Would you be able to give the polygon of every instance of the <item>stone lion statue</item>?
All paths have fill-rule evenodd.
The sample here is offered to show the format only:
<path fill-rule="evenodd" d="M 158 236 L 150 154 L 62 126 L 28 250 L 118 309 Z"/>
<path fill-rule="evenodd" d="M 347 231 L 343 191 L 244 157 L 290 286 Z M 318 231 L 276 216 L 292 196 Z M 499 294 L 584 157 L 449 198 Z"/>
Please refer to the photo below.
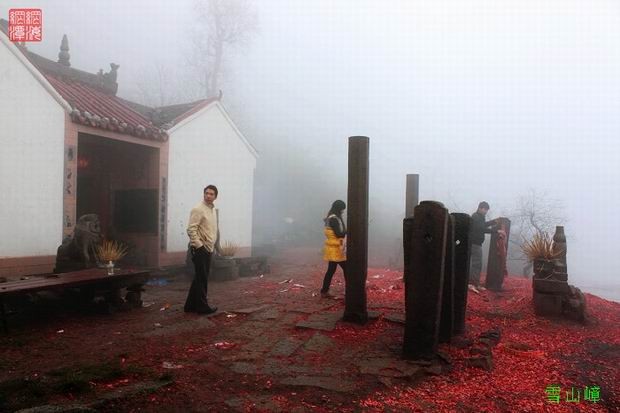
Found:
<path fill-rule="evenodd" d="M 74 232 L 71 236 L 64 239 L 62 245 L 57 249 L 56 266 L 53 272 L 65 272 L 88 268 L 96 264 L 96 257 L 94 253 L 95 246 L 101 241 L 101 231 L 100 222 L 97 214 L 87 214 L 80 217 L 77 222 Z"/>

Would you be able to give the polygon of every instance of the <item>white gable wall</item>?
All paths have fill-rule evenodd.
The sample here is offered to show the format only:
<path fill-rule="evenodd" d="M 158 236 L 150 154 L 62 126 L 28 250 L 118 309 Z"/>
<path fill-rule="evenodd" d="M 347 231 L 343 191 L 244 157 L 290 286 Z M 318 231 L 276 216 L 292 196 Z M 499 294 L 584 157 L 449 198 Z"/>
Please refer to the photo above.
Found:
<path fill-rule="evenodd" d="M 0 42 L 0 235 L 0 257 L 12 257 L 46 255 L 54 255 L 62 240 L 63 186 L 65 112 L 62 107 L 9 49 L 5 43 Z"/>
<path fill-rule="evenodd" d="M 186 251 L 188 240 L 186 229 L 191 209 L 201 201 L 203 188 L 210 183 L 218 187 L 219 195 L 215 203 L 219 211 L 221 240 L 234 242 L 243 247 L 251 247 L 253 186 L 254 172 L 256 165 L 256 159 L 230 123 L 218 104 L 214 103 L 201 112 L 193 119 L 171 131 L 169 141 L 168 202 L 167 252 Z"/>

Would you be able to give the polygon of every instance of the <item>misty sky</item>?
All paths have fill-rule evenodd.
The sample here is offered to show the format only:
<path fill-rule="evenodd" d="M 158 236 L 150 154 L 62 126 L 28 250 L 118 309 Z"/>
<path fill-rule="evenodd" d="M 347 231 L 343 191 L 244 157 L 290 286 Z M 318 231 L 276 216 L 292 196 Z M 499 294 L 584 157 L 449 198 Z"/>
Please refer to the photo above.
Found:
<path fill-rule="evenodd" d="M 617 249 L 620 160 L 620 3 L 612 0 L 420 1 L 262 0 L 257 2 L 260 29 L 253 42 L 229 62 L 233 71 L 224 87 L 224 102 L 242 128 L 264 156 L 303 157 L 318 179 L 333 179 L 337 184 L 322 199 L 346 198 L 346 137 L 363 134 L 371 137 L 371 190 L 387 216 L 398 217 L 392 224 L 398 232 L 404 204 L 405 174 L 420 173 L 421 199 L 442 200 L 451 210 L 471 213 L 483 198 L 491 204 L 490 218 L 507 213 L 515 207 L 516 198 L 533 187 L 563 201 L 566 206 L 570 282 L 578 286 L 606 285 L 620 293 L 620 279 L 614 260 Z M 138 1 L 1 0 L 0 15 L 6 19 L 10 7 L 42 7 L 44 15 L 44 41 L 29 48 L 55 60 L 63 32 L 69 36 L 72 66 L 90 71 L 109 70 L 109 62 L 119 63 L 119 95 L 138 100 L 137 81 L 156 61 L 180 72 L 185 67 L 192 22 L 191 1 L 142 0 Z"/>

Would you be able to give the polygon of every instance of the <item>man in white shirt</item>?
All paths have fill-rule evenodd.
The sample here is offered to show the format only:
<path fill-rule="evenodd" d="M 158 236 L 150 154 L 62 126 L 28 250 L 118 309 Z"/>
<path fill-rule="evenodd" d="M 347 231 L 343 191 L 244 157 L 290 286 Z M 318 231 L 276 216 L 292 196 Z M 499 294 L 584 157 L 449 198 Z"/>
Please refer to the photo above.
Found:
<path fill-rule="evenodd" d="M 203 192 L 203 201 L 191 210 L 187 231 L 190 241 L 191 254 L 195 269 L 195 275 L 188 294 L 184 308 L 184 312 L 193 312 L 201 314 L 210 314 L 216 312 L 218 308 L 209 306 L 207 294 L 208 290 L 208 279 L 212 255 L 219 252 L 219 234 L 217 214 L 214 203 L 218 195 L 218 189 L 213 185 L 208 185 Z"/>

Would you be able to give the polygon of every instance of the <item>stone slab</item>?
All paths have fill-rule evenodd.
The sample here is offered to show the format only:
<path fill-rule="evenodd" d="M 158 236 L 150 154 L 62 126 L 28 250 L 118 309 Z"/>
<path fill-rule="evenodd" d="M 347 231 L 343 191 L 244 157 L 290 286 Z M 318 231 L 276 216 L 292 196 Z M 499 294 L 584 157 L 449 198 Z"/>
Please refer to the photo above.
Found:
<path fill-rule="evenodd" d="M 253 312 L 249 318 L 251 320 L 272 320 L 277 319 L 280 315 L 280 311 L 276 308 L 269 308 L 267 309 L 254 312 Z"/>
<path fill-rule="evenodd" d="M 330 308 L 338 305 L 338 301 L 332 300 L 332 302 L 305 303 L 294 306 L 287 311 L 293 312 L 309 314 L 313 314 Z"/>
<path fill-rule="evenodd" d="M 249 375 L 257 375 L 258 373 L 258 369 L 256 365 L 252 363 L 242 362 L 236 362 L 231 365 L 230 370 L 231 370 L 236 373 L 240 374 Z"/>
<path fill-rule="evenodd" d="M 237 309 L 229 310 L 229 312 L 235 313 L 250 314 L 263 310 L 264 310 L 271 307 L 271 305 L 267 304 L 263 305 L 256 306 Z"/>
<path fill-rule="evenodd" d="M 203 329 L 211 328 L 215 326 L 215 323 L 203 316 L 195 319 L 196 320 L 191 320 L 179 322 L 165 321 L 161 323 L 161 327 L 157 326 L 153 326 L 153 329 L 140 335 L 143 337 L 152 337 L 173 335 Z"/>
<path fill-rule="evenodd" d="M 420 367 L 412 363 L 402 360 L 390 358 L 368 358 L 359 360 L 355 363 L 362 374 L 368 374 L 377 376 L 392 377 L 411 377 L 416 375 L 421 372 Z"/>
<path fill-rule="evenodd" d="M 321 353 L 331 348 L 334 344 L 332 339 L 322 334 L 317 332 L 304 344 L 304 350 L 310 352 L 314 352 Z"/>
<path fill-rule="evenodd" d="M 351 393 L 356 390 L 356 386 L 354 382 L 349 381 L 334 377 L 310 376 L 299 376 L 282 379 L 280 383 L 284 385 L 311 387 L 316 387 L 331 391 L 347 393 Z"/>
<path fill-rule="evenodd" d="M 288 357 L 295 353 L 300 346 L 305 342 L 299 339 L 287 337 L 277 342 L 269 354 L 271 356 Z"/>
<path fill-rule="evenodd" d="M 342 314 L 339 312 L 335 313 L 323 313 L 313 314 L 306 319 L 299 322 L 296 325 L 297 328 L 315 329 L 316 330 L 331 331 L 335 328 L 338 321 L 342 319 Z"/>

